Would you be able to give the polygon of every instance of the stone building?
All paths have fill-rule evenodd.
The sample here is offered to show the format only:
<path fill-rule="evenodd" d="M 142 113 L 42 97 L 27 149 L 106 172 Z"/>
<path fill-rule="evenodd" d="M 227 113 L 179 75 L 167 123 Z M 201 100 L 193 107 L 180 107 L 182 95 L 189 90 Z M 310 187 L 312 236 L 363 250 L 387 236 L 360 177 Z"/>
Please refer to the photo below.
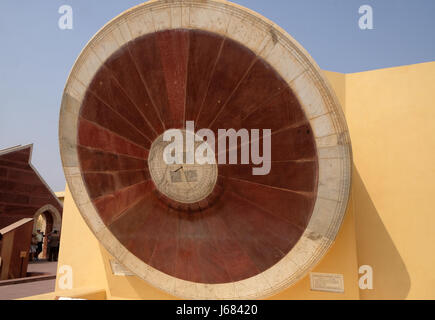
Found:
<path fill-rule="evenodd" d="M 22 246 L 27 252 L 30 245 L 31 234 L 37 230 L 41 230 L 45 235 L 55 229 L 60 231 L 62 223 L 62 212 L 63 208 L 61 203 L 31 163 L 31 158 L 33 145 L 26 145 L 0 150 L 0 230 L 6 230 L 13 232 L 8 227 L 15 224 L 24 219 L 33 219 L 33 226 L 25 231 L 26 234 L 20 233 L 19 239 L 15 238 L 9 246 L 14 246 L 14 243 L 21 241 L 25 238 L 27 243 L 23 243 Z M 11 248 L 4 248 L 5 243 L 3 243 L 3 251 L 1 247 L 0 249 L 4 263 L 6 252 L 12 250 Z M 45 256 L 46 248 L 46 244 L 44 239 L 43 251 L 41 257 Z M 10 254 L 20 254 L 18 251 Z M 24 259 L 28 259 L 27 255 Z M 25 274 L 25 270 L 21 272 Z"/>

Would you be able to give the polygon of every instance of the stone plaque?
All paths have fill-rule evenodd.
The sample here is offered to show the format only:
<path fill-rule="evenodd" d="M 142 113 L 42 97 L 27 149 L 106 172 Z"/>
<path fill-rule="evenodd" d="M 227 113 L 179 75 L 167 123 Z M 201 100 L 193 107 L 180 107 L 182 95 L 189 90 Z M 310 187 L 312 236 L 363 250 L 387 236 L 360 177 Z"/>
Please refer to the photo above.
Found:
<path fill-rule="evenodd" d="M 333 292 L 340 293 L 344 293 L 344 278 L 342 274 L 317 273 L 310 273 L 311 290 L 318 291 Z"/>
<path fill-rule="evenodd" d="M 127 269 L 121 264 L 117 261 L 112 259 L 111 261 L 110 259 L 110 263 L 112 271 L 113 274 L 119 276 L 134 276 L 134 274 Z"/>

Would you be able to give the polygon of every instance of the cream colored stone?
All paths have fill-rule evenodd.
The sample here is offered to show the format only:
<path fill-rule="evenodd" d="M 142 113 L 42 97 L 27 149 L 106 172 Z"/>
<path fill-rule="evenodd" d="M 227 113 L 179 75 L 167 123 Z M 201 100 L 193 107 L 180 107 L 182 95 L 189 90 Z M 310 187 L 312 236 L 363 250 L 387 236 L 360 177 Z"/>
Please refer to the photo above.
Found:
<path fill-rule="evenodd" d="M 225 13 L 222 9 L 218 10 L 208 10 L 207 8 L 200 6 L 190 6 L 190 11 L 189 18 L 190 16 L 189 25 L 192 28 L 202 29 L 220 34 L 226 34 L 231 17 L 231 15 Z"/>
<path fill-rule="evenodd" d="M 141 36 L 155 31 L 154 23 L 153 22 L 153 18 L 150 12 L 145 12 L 141 10 L 137 12 L 128 17 L 127 22 L 130 32 L 132 39 L 135 39 Z"/>
<path fill-rule="evenodd" d="M 172 25 L 171 21 L 172 19 L 172 15 L 171 8 L 169 7 L 161 7 L 163 8 L 153 9 L 152 11 L 153 19 L 154 23 L 155 31 L 159 31 L 164 30 L 171 29 Z"/>
<path fill-rule="evenodd" d="M 78 101 L 76 97 L 72 95 L 65 90 L 62 100 L 61 105 L 61 113 L 65 112 L 78 116 L 79 112 L 80 112 L 81 102 Z"/>
<path fill-rule="evenodd" d="M 100 241 L 101 242 L 105 244 L 105 248 L 109 251 L 112 256 L 122 263 L 124 257 L 127 252 L 127 251 L 113 235 L 110 230 L 106 227 L 105 227 L 98 231 L 99 232 L 95 231 L 94 232 L 96 236 Z"/>
<path fill-rule="evenodd" d="M 300 76 L 305 72 L 304 66 L 296 59 L 290 50 L 282 45 L 281 43 L 277 42 L 273 48 L 268 56 L 267 60 L 281 76 L 287 83 L 291 84 L 291 82 Z"/>
<path fill-rule="evenodd" d="M 297 96 L 305 112 L 308 119 L 322 115 L 327 113 L 328 111 L 327 107 L 319 90 L 316 82 L 314 82 L 309 72 L 305 72 L 305 73 L 296 78 L 291 84 L 293 90 Z"/>
<path fill-rule="evenodd" d="M 125 19 L 120 20 L 122 21 L 117 22 L 117 23 L 116 27 L 112 28 L 112 34 L 119 47 L 121 47 L 125 44 L 132 40 L 132 37 L 130 32 L 129 27 Z"/>
<path fill-rule="evenodd" d="M 181 28 L 190 28 L 190 6 L 187 6 L 187 4 L 182 4 L 181 11 Z"/>
<path fill-rule="evenodd" d="M 77 152 L 73 149 L 75 149 L 75 145 L 71 143 L 68 139 L 60 137 L 59 141 L 61 153 L 62 164 L 65 168 L 66 166 L 73 167 L 77 167 L 79 163 Z"/>
<path fill-rule="evenodd" d="M 234 283 L 228 283 L 224 284 L 217 284 L 213 285 L 214 291 L 214 295 L 215 295 L 217 299 L 225 300 L 232 299 L 237 296 L 235 287 Z"/>
<path fill-rule="evenodd" d="M 217 296 L 215 293 L 215 285 L 213 284 L 199 284 L 198 287 L 198 299 L 211 299 L 215 300 L 219 298 Z"/>
<path fill-rule="evenodd" d="M 270 54 L 273 50 L 278 40 L 273 37 L 272 35 L 273 31 L 269 31 L 271 32 L 271 36 L 270 38 L 266 37 L 265 40 L 264 46 L 259 54 L 259 57 L 263 58 L 266 62 Z"/>
<path fill-rule="evenodd" d="M 175 291 L 176 278 L 167 275 L 153 268 L 150 268 L 146 274 L 146 280 L 165 291 L 173 294 Z M 192 298 L 196 297 L 193 294 L 191 298 Z"/>
<path fill-rule="evenodd" d="M 70 176 L 67 178 L 68 184 L 69 187 L 72 192 L 73 197 L 76 203 L 79 207 L 83 204 L 89 203 L 90 199 L 88 195 L 82 179 L 81 175 L 77 175 L 75 176 Z"/>
<path fill-rule="evenodd" d="M 78 115 L 67 111 L 67 108 L 65 108 L 61 110 L 62 122 L 62 127 L 60 131 L 60 138 L 68 143 L 72 146 L 75 146 L 77 142 L 77 138 L 76 135 L 78 127 Z"/>
<path fill-rule="evenodd" d="M 59 140 L 61 152 L 63 166 L 70 167 L 78 167 L 79 163 L 76 149 L 77 129 L 77 115 L 69 112 L 67 107 L 61 109 L 61 117 L 59 135 Z"/>
<path fill-rule="evenodd" d="M 101 62 L 102 63 L 103 63 L 115 52 L 119 49 L 119 45 L 114 36 L 112 32 L 109 32 L 105 34 L 103 38 L 93 45 L 92 49 L 96 54 Z"/>
<path fill-rule="evenodd" d="M 323 236 L 327 236 L 330 234 L 330 230 L 333 226 L 335 221 L 334 221 L 337 211 L 339 203 L 336 201 L 327 199 L 317 198 L 313 212 L 309 223 L 307 229 L 311 237 Z"/>
<path fill-rule="evenodd" d="M 298 267 L 298 272 L 302 271 L 306 268 L 310 266 L 310 262 L 313 258 L 314 254 L 321 246 L 323 238 L 318 235 L 314 235 L 308 230 L 306 230 L 298 242 L 295 246 L 289 253 L 289 257 Z"/>
<path fill-rule="evenodd" d="M 343 274 L 318 273 L 310 273 L 310 282 L 311 290 L 329 292 L 344 293 L 344 278 Z"/>
<path fill-rule="evenodd" d="M 271 41 L 265 41 L 264 46 L 261 50 L 260 56 L 266 60 L 270 52 L 274 47 L 276 43 L 280 41 L 281 37 L 281 33 L 277 31 L 277 25 L 263 16 L 254 11 L 247 8 L 239 5 L 235 3 L 231 3 L 232 11 L 232 19 L 238 18 L 238 19 L 243 21 L 245 24 L 255 26 L 255 28 L 260 30 L 269 37 L 265 37 Z M 241 42 L 245 44 L 245 41 L 241 41 Z M 227 33 L 230 34 L 230 32 Z"/>
<path fill-rule="evenodd" d="M 233 16 L 230 22 L 228 29 L 227 35 L 234 40 L 241 43 L 250 49 L 258 55 L 260 55 L 268 43 L 272 41 L 271 35 L 258 27 L 257 25 L 253 24 L 248 20 L 243 20 L 237 16 Z"/>
<path fill-rule="evenodd" d="M 105 228 L 105 225 L 98 214 L 92 202 L 88 202 L 80 205 L 80 206 L 84 213 L 85 211 L 87 215 L 85 215 L 87 223 L 91 226 L 95 233 L 97 233 L 101 231 L 101 230 Z"/>
<path fill-rule="evenodd" d="M 235 287 L 235 291 L 237 296 L 234 298 L 243 299 L 251 299 L 254 297 L 260 296 L 266 291 L 270 291 L 270 286 L 262 274 L 257 274 L 259 275 L 240 281 L 234 283 Z"/>
<path fill-rule="evenodd" d="M 128 269 L 144 279 L 146 276 L 146 274 L 151 267 L 146 264 L 141 260 L 139 259 L 134 255 L 126 249 L 125 248 L 125 253 L 121 262 Z"/>
<path fill-rule="evenodd" d="M 81 82 L 74 77 L 70 76 L 66 86 L 65 88 L 64 97 L 67 95 L 76 100 L 76 103 L 73 103 L 73 105 L 69 107 L 69 111 L 74 113 L 78 113 L 81 103 L 83 100 L 86 90 L 86 89 L 82 82 Z M 67 100 L 70 97 L 66 96 Z M 70 104 L 72 102 L 66 101 Z M 74 106 L 76 108 L 71 108 Z M 63 100 L 62 103 L 64 102 Z"/>
<path fill-rule="evenodd" d="M 198 286 L 202 286 L 199 284 L 192 282 L 179 279 L 175 279 L 174 289 L 173 293 L 178 296 L 189 298 L 194 298 L 201 294 L 199 290 L 198 291 Z"/>
<path fill-rule="evenodd" d="M 347 154 L 347 146 L 343 145 L 334 145 L 336 146 L 322 147 L 318 148 L 317 153 L 318 151 L 318 156 L 320 159 L 337 158 L 343 158 L 348 155 Z"/>
<path fill-rule="evenodd" d="M 335 131 L 333 123 L 328 113 L 319 117 L 310 120 L 310 123 L 313 130 L 316 138 L 330 135 L 335 134 Z"/>
<path fill-rule="evenodd" d="M 336 134 L 331 135 L 322 137 L 315 138 L 316 144 L 318 149 L 319 148 L 332 147 L 337 145 L 338 141 L 338 138 Z"/>
<path fill-rule="evenodd" d="M 319 159 L 319 171 L 318 196 L 326 199 L 335 200 L 339 200 L 341 189 L 343 184 L 342 171 L 342 159 Z"/>
<path fill-rule="evenodd" d="M 79 165 L 78 157 L 77 154 L 74 149 L 75 149 L 75 145 L 71 144 L 71 143 L 68 139 L 64 138 L 60 138 L 59 141 L 62 153 L 62 162 L 63 166 L 76 167 Z"/>
<path fill-rule="evenodd" d="M 218 169 L 217 164 L 199 164 L 195 162 L 192 164 L 185 164 L 181 169 L 180 181 L 173 183 L 168 173 L 180 167 L 177 164 L 167 165 L 163 160 L 164 151 L 169 142 L 165 142 L 162 134 L 153 141 L 149 151 L 148 164 L 149 172 L 152 180 L 158 190 L 169 198 L 182 203 L 195 203 L 204 199 L 213 192 L 218 176 Z M 197 176 L 197 181 L 188 181 L 187 178 L 181 178 L 184 171 L 193 170 Z M 202 143 L 198 139 L 194 146 L 194 150 Z M 187 134 L 183 130 L 183 135 Z"/>
<path fill-rule="evenodd" d="M 171 25 L 172 29 L 177 29 L 182 27 L 182 8 L 181 3 L 179 6 L 175 6 L 175 5 L 171 7 Z"/>
<path fill-rule="evenodd" d="M 68 167 L 64 166 L 64 172 L 66 177 L 67 175 L 67 177 L 76 175 L 76 176 L 80 174 L 80 169 L 77 167 Z"/>
<path fill-rule="evenodd" d="M 271 268 L 268 269 L 262 273 L 263 276 L 270 286 L 274 286 L 277 284 L 281 284 L 287 281 L 289 275 L 293 274 L 298 271 L 298 266 L 291 260 L 291 256 L 288 254 L 283 258 Z"/>
<path fill-rule="evenodd" d="M 79 66 L 76 74 L 73 75 L 83 84 L 88 85 L 89 84 L 101 65 L 101 63 L 97 56 L 91 49 L 91 47 L 86 48 L 88 49 L 84 49 L 84 50 L 80 59 Z"/>

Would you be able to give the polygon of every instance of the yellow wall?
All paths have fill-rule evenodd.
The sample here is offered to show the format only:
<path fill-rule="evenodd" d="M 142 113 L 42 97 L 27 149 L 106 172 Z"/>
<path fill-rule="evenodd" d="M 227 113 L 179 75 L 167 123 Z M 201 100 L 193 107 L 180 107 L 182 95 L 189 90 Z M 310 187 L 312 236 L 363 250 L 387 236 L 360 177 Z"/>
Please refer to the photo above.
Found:
<path fill-rule="evenodd" d="M 88 288 L 93 288 L 97 289 L 106 288 L 106 275 L 104 269 L 104 264 L 102 255 L 100 251 L 100 246 L 98 241 L 92 233 L 81 216 L 72 198 L 68 187 L 66 187 L 62 225 L 58 267 L 58 271 L 60 267 L 64 265 L 71 266 L 73 273 L 73 289 Z M 59 286 L 59 281 L 56 282 L 56 291 L 60 291 Z M 58 280 L 60 275 L 58 274 Z"/>
<path fill-rule="evenodd" d="M 359 264 L 370 264 L 374 269 L 374 291 L 361 291 L 361 297 L 365 299 L 405 298 L 416 299 L 435 299 L 435 275 L 433 269 L 435 265 L 434 245 L 435 241 L 435 216 L 434 207 L 430 200 L 435 196 L 435 62 L 420 64 L 346 75 L 346 115 L 352 141 L 355 167 L 353 179 L 358 255 Z"/>

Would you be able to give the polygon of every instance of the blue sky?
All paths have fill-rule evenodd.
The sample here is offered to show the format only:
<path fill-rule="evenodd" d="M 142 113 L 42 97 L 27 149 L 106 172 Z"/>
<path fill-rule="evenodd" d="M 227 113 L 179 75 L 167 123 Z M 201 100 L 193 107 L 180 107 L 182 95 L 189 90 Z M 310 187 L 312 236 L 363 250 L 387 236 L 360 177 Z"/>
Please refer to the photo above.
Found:
<path fill-rule="evenodd" d="M 0 98 L 0 149 L 19 144 L 35 143 L 32 162 L 44 178 L 55 191 L 64 189 L 65 182 L 60 160 L 58 142 L 58 120 L 62 91 L 69 72 L 78 54 L 93 34 L 112 18 L 127 9 L 144 1 L 124 0 L 44 0 L 1 0 L 0 5 Z M 435 0 L 430 0 L 236 0 L 235 2 L 258 12 L 280 25 L 306 48 L 322 69 L 346 73 L 431 61 L 435 61 Z M 372 6 L 374 14 L 374 30 L 360 30 L 358 24 L 359 16 L 358 9 L 365 4 Z M 73 30 L 62 30 L 58 29 L 59 7 L 65 4 L 73 7 Z"/>

